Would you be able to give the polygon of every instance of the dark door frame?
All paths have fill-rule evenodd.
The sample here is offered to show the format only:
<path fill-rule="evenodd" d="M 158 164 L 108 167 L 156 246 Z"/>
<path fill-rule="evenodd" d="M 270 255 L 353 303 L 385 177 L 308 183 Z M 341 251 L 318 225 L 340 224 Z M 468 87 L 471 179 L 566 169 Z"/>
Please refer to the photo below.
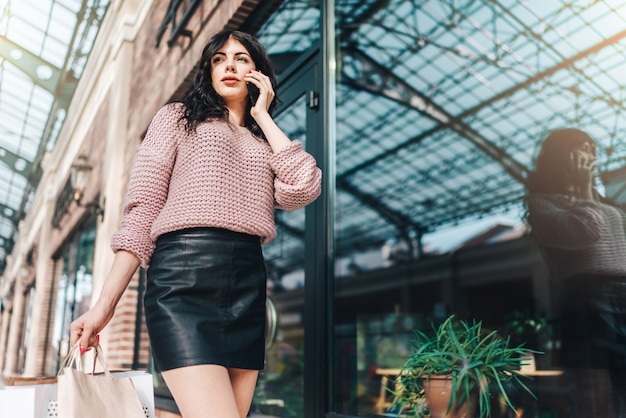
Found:
<path fill-rule="evenodd" d="M 304 418 L 322 418 L 329 410 L 329 402 L 331 391 L 330 353 L 331 353 L 332 294 L 330 261 L 331 223 L 330 198 L 331 194 L 329 146 L 329 136 L 327 132 L 328 107 L 326 102 L 325 65 L 322 50 L 319 45 L 313 47 L 301 56 L 281 74 L 278 91 L 282 106 L 287 107 L 304 94 L 306 99 L 306 150 L 315 157 L 323 176 L 322 193 L 319 198 L 305 209 L 305 244 L 304 325 L 305 334 L 304 343 L 304 386 L 303 390 Z"/>

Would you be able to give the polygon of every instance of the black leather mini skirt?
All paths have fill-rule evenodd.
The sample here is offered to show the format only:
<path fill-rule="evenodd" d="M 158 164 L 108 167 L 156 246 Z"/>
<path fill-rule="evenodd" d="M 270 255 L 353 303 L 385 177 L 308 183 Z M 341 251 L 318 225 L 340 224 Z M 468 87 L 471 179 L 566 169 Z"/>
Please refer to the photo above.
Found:
<path fill-rule="evenodd" d="M 147 274 L 147 284 L 144 299 L 146 321 L 155 365 L 159 371 L 200 364 L 216 364 L 228 367 L 259 370 L 264 366 L 265 303 L 266 297 L 266 272 L 259 237 L 217 228 L 191 228 L 165 234 L 158 238 Z"/>

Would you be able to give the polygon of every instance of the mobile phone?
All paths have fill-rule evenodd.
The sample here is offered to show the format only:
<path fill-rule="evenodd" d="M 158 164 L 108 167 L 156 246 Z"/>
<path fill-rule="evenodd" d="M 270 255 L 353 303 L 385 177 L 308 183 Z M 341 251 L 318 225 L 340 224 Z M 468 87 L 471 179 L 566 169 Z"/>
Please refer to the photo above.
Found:
<path fill-rule="evenodd" d="M 253 84 L 249 82 L 246 82 L 251 103 L 251 106 L 255 106 L 255 105 L 260 93 L 259 89 Z"/>

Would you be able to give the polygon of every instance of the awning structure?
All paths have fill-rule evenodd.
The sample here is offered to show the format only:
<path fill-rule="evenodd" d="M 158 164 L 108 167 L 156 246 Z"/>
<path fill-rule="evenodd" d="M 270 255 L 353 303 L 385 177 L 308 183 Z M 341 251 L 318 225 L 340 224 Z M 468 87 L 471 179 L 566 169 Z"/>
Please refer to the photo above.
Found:
<path fill-rule="evenodd" d="M 391 238 L 426 237 L 443 228 L 501 214 L 521 214 L 525 180 L 540 141 L 554 128 L 575 127 L 587 131 L 598 143 L 598 172 L 606 178 L 625 165 L 626 147 L 626 1 L 541 1 L 366 0 L 362 1 L 336 1 L 337 46 L 339 57 L 337 120 L 337 212 L 336 227 L 338 256 L 345 256 L 380 245 Z M 260 38 L 274 56 L 302 50 L 311 42 L 320 20 L 316 2 L 302 0 L 285 3 L 260 30 Z M 611 195 L 626 202 L 626 187 L 613 187 Z M 275 258 L 285 272 L 290 270 L 289 255 Z"/>
<path fill-rule="evenodd" d="M 41 176 L 40 162 L 45 152 L 53 147 L 78 81 L 81 75 L 109 1 L 105 0 L 5 0 L 0 12 L 0 274 L 6 265 L 6 257 L 11 251 L 16 238 L 17 224 L 28 210 L 30 201 Z"/>
<path fill-rule="evenodd" d="M 552 129 L 565 126 L 582 128 L 598 141 L 598 171 L 613 180 L 626 159 L 626 0 L 586 1 L 557 0 L 537 2 L 505 0 L 454 1 L 450 0 L 337 0 L 338 97 L 337 110 L 337 188 L 339 256 L 381 245 L 392 237 L 426 237 L 442 228 L 508 212 L 520 212 L 525 180 L 539 141 Z M 27 210 L 39 178 L 41 156 L 53 145 L 109 1 L 101 0 L 4 0 L 0 17 L 0 273 L 14 242 L 17 224 Z M 285 56 L 306 50 L 315 40 L 321 18 L 318 1 L 294 0 L 282 3 L 269 1 L 257 35 L 273 57 Z M 295 242 L 302 239 L 298 225 L 287 216 L 280 219 L 283 234 Z M 282 241 L 279 269 L 284 273 L 294 269 L 284 251 L 301 248 Z M 614 187 L 614 193 L 620 200 L 626 188 Z"/>

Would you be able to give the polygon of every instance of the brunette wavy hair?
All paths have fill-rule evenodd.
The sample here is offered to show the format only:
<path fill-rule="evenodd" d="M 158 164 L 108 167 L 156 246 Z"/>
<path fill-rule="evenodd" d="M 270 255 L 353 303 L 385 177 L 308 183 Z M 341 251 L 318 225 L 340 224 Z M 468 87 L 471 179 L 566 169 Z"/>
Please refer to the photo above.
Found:
<path fill-rule="evenodd" d="M 575 180 L 571 171 L 571 167 L 570 158 L 572 150 L 582 146 L 586 143 L 590 144 L 594 154 L 596 153 L 596 145 L 593 139 L 585 132 L 574 128 L 566 128 L 553 131 L 546 137 L 542 143 L 538 154 L 535 160 L 535 167 L 532 173 L 528 176 L 527 188 L 530 193 L 546 193 L 550 194 L 567 193 L 569 187 Z"/>
<path fill-rule="evenodd" d="M 186 107 L 181 119 L 185 124 L 186 131 L 190 133 L 194 131 L 199 123 L 211 118 L 217 118 L 228 119 L 228 110 L 222 97 L 217 94 L 212 85 L 211 72 L 211 59 L 223 46 L 231 38 L 237 40 L 246 48 L 255 64 L 257 70 L 269 77 L 274 91 L 276 91 L 277 82 L 275 73 L 268 55 L 264 48 L 254 36 L 240 31 L 232 30 L 224 30 L 214 35 L 204 47 L 195 77 L 193 86 L 182 101 Z M 256 122 L 250 115 L 251 104 L 248 100 L 244 117 L 244 125 L 256 136 L 265 139 L 264 135 Z M 276 94 L 269 108 L 270 116 L 279 102 Z"/>

